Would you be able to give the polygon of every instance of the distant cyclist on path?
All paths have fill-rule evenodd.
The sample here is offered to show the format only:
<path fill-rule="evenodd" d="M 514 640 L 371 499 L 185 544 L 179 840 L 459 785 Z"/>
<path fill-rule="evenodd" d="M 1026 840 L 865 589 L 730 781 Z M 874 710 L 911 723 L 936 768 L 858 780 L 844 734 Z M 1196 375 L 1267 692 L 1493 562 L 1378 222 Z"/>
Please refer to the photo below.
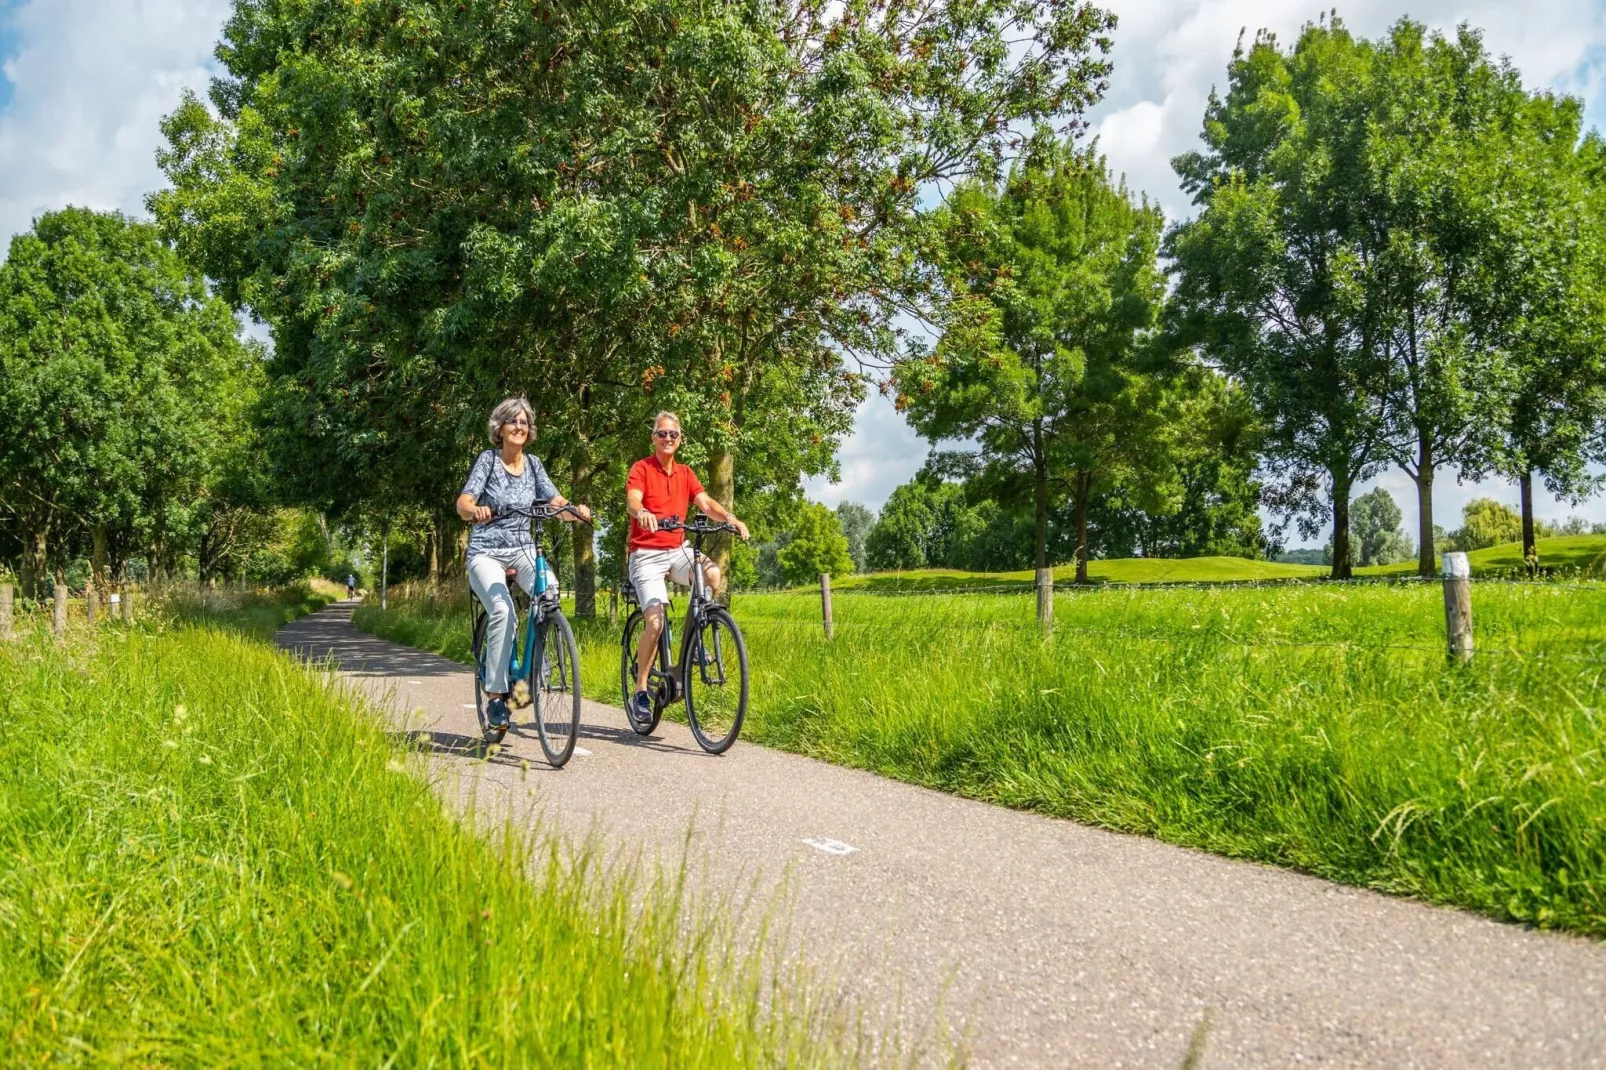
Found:
<path fill-rule="evenodd" d="M 356 588 L 356 577 L 352 574 L 348 573 L 346 580 L 346 585 L 348 593 L 348 600 L 355 598 Z"/>
<path fill-rule="evenodd" d="M 510 722 L 507 703 L 509 651 L 516 638 L 518 624 L 506 570 L 517 569 L 516 581 L 531 596 L 535 587 L 535 548 L 528 517 L 520 515 L 495 516 L 507 509 L 528 509 L 534 501 L 545 500 L 555 509 L 569 504 L 558 492 L 539 459 L 524 452 L 532 434 L 533 410 L 523 397 L 510 397 L 495 407 L 486 423 L 493 448 L 479 454 L 456 500 L 456 513 L 473 526 L 467 550 L 467 569 L 470 586 L 488 613 L 485 690 L 488 700 L 486 715 L 492 726 L 505 729 Z M 558 578 L 548 571 L 547 588 L 555 598 Z M 575 509 L 589 522 L 589 507 L 580 504 Z"/>
<path fill-rule="evenodd" d="M 675 454 L 683 438 L 678 416 L 668 411 L 659 413 L 654 422 L 652 455 L 633 464 L 627 479 L 627 512 L 630 518 L 628 546 L 628 573 L 644 618 L 637 660 L 637 679 L 631 715 L 642 721 L 652 720 L 653 710 L 647 684 L 669 600 L 666 579 L 689 586 L 694 555 L 682 531 L 659 531 L 659 520 L 672 517 L 685 521 L 691 504 L 715 520 L 733 525 L 744 541 L 750 537 L 746 526 L 708 494 L 690 468 L 675 461 Z M 719 567 L 705 555 L 700 562 L 710 591 L 719 591 L 721 577 Z"/>

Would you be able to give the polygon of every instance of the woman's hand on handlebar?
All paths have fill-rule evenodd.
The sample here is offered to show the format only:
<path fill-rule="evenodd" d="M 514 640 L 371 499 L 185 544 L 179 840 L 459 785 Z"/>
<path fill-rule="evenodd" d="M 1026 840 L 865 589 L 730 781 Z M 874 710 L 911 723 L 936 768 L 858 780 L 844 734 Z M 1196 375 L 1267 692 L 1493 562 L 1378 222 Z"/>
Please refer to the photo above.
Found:
<path fill-rule="evenodd" d="M 591 511 L 587 505 L 571 503 L 567 506 L 572 516 L 588 524 L 592 523 L 592 516 Z"/>
<path fill-rule="evenodd" d="M 493 512 L 490 507 L 482 505 L 477 505 L 472 508 L 467 519 L 470 524 L 482 524 L 489 523 L 493 518 Z"/>

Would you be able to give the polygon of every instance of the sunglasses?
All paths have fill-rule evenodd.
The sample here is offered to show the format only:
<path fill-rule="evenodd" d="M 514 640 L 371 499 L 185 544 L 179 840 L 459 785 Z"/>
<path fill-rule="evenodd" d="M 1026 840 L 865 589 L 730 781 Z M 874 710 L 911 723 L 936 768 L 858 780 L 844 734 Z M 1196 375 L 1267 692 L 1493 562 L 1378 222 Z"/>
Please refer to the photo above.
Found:
<path fill-rule="evenodd" d="M 681 438 L 681 432 L 677 430 L 655 430 L 653 433 L 656 438 L 667 440 L 677 440 Z"/>
<path fill-rule="evenodd" d="M 503 426 L 508 427 L 523 427 L 527 428 L 531 426 L 529 419 L 522 417 L 518 417 L 504 422 Z"/>

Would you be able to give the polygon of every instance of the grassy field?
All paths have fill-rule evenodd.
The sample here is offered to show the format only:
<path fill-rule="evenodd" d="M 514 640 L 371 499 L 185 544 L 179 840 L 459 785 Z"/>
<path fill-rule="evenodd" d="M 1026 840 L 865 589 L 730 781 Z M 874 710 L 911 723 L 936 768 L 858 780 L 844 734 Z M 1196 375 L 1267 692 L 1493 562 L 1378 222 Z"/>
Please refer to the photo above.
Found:
<path fill-rule="evenodd" d="M 698 919 L 677 876 L 602 870 L 596 860 L 506 832 L 488 843 L 442 810 L 414 757 L 324 680 L 251 638 L 326 597 L 306 590 L 286 601 L 250 596 L 212 605 L 211 626 L 197 626 L 199 606 L 172 605 L 133 631 L 79 629 L 61 645 L 30 623 L 0 650 L 0 1037 L 6 1064 L 252 1065 L 771 1066 L 853 1061 L 839 1046 L 844 1033 L 804 1006 L 806 985 L 771 989 L 755 960 L 738 957 L 729 932 Z"/>
<path fill-rule="evenodd" d="M 1470 667 L 1445 666 L 1441 589 L 1430 584 L 1079 590 L 1058 595 L 1053 635 L 1045 641 L 1034 624 L 1032 599 L 1019 593 L 891 595 L 845 591 L 835 598 L 836 641 L 822 638 L 817 597 L 795 594 L 739 595 L 734 608 L 747 636 L 756 675 L 746 739 L 985 800 L 1320 874 L 1331 879 L 1474 909 L 1492 916 L 1606 936 L 1606 588 L 1484 583 L 1473 590 L 1479 654 Z M 358 621 L 371 631 L 467 660 L 466 606 L 458 599 L 395 600 L 388 615 L 365 606 Z M 618 703 L 617 633 L 600 622 L 581 622 L 585 687 L 592 696 Z"/>
<path fill-rule="evenodd" d="M 1089 562 L 1089 581 L 1102 584 L 1231 583 L 1319 579 L 1331 571 L 1325 566 L 1302 565 L 1216 556 L 1184 559 L 1123 559 L 1097 560 Z M 924 569 L 833 577 L 833 590 L 908 591 L 987 587 L 1012 588 L 1034 585 L 1034 571 L 983 573 L 941 569 Z M 1539 539 L 1537 546 L 1544 568 L 1570 574 L 1606 575 L 1606 535 Z M 1475 575 L 1515 573 L 1522 569 L 1521 545 L 1509 544 L 1472 552 L 1469 557 Z M 1358 577 L 1388 577 L 1415 574 L 1415 560 L 1386 566 L 1371 566 L 1355 569 Z M 1056 585 L 1075 582 L 1074 564 L 1055 567 Z"/>

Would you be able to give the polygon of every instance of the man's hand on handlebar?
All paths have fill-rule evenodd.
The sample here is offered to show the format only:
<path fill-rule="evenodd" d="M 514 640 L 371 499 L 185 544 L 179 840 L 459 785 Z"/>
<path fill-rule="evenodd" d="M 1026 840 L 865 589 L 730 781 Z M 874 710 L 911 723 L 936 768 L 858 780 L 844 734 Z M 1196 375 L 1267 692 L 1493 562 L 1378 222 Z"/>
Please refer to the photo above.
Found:
<path fill-rule="evenodd" d="M 635 521 L 648 533 L 653 533 L 659 530 L 660 525 L 658 519 L 648 510 L 643 508 L 637 510 L 634 516 Z"/>

